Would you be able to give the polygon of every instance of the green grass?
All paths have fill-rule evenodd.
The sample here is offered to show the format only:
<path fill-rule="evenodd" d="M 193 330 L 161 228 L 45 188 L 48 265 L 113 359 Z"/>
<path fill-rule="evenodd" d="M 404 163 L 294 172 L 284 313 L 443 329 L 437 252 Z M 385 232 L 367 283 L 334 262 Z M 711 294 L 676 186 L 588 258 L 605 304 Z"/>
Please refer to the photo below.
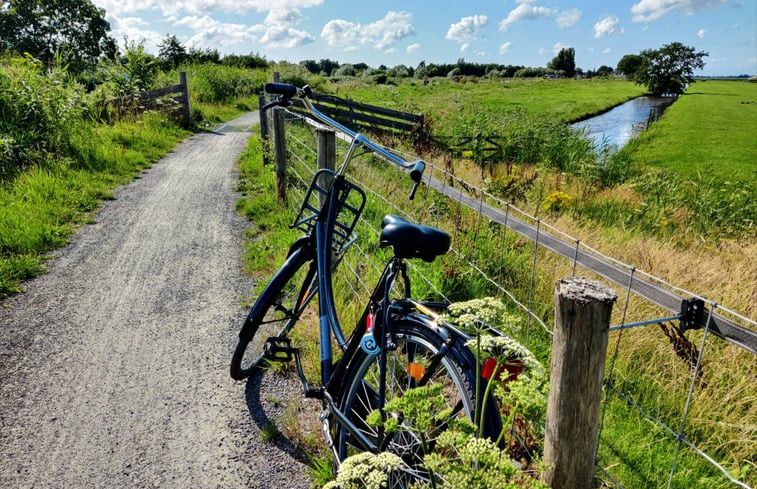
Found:
<path fill-rule="evenodd" d="M 432 122 L 435 134 L 450 135 L 471 125 L 478 125 L 476 119 L 497 118 L 499 114 L 516 112 L 563 122 L 569 122 L 602 112 L 620 103 L 643 94 L 645 90 L 636 84 L 623 80 L 592 79 L 588 80 L 571 80 L 516 79 L 500 80 L 474 79 L 464 83 L 446 79 L 433 79 L 427 86 L 417 79 L 402 80 L 398 85 L 371 85 L 354 81 L 332 85 L 338 95 L 367 103 L 415 113 L 422 113 Z M 496 125 L 485 129 L 498 129 Z M 460 135 L 476 135 L 466 132 Z"/>
<path fill-rule="evenodd" d="M 680 174 L 670 169 L 661 174 L 634 162 L 636 171 L 628 185 L 593 188 L 578 180 L 548 171 L 557 166 L 541 159 L 535 169 L 521 168 L 524 173 L 536 171 L 542 174 L 525 193 L 535 202 L 553 190 L 567 190 L 573 195 L 590 195 L 594 199 L 583 217 L 603 224 L 602 234 L 608 237 L 654 235 L 669 239 L 679 235 L 682 248 L 693 234 L 685 234 L 691 227 L 703 236 L 729 236 L 741 240 L 751 228 L 735 221 L 748 221 L 757 200 L 748 198 L 755 188 L 731 186 L 720 175 Z M 696 388 L 685 437 L 726 466 L 733 476 L 754 486 L 757 455 L 754 432 L 754 363 L 751 355 L 711 337 L 706 347 L 704 383 Z M 532 246 L 519 239 L 505 238 L 495 230 L 479 225 L 474 214 L 422 187 L 412 204 L 403 199 L 408 191 L 407 179 L 366 158 L 352 168 L 349 174 L 374 188 L 410 213 L 412 219 L 453 231 L 463 253 L 475 255 L 477 266 L 502 283 L 520 299 L 528 297 Z M 692 372 L 673 352 L 668 339 L 655 330 L 638 330 L 624 340 L 616 368 L 616 383 L 646 410 L 675 429 L 679 428 Z M 627 487 L 664 487 L 667 483 L 677 442 L 674 436 L 646 421 L 624 402 L 616 400 L 608 404 L 600 454 L 602 464 Z M 491 284 L 470 270 L 470 266 L 458 257 L 447 256 L 431 265 L 416 264 L 435 285 L 455 300 L 492 294 Z M 285 223 L 277 223 L 276 204 L 254 175 L 249 194 L 255 196 L 261 208 L 248 210 L 248 215 L 261 220 L 268 234 L 255 236 L 253 257 L 261 267 L 269 267 L 271 252 L 280 256 L 293 238 L 280 232 Z M 672 487 L 730 487 L 724 475 L 689 448 L 682 449 Z M 391 100 L 413 100 L 417 108 L 426 103 L 418 92 L 429 87 L 406 85 L 361 87 L 375 99 L 352 98 L 391 107 Z M 554 270 L 537 270 L 534 309 L 549 323 L 555 274 L 563 269 L 555 265 Z M 444 80 L 434 90 L 451 90 L 446 96 L 461 101 L 477 90 L 491 91 L 496 82 L 457 84 Z M 337 288 L 340 314 L 357 315 L 364 298 L 354 299 L 346 286 Z M 360 227 L 360 247 L 380 264 L 384 255 L 375 245 L 375 235 Z M 365 258 L 349 262 L 369 285 L 375 281 L 376 275 Z M 389 209 L 382 204 L 367 206 L 363 217 L 375 226 Z M 543 339 L 532 333 L 531 341 L 536 354 L 543 359 L 549 355 L 549 338 Z M 413 277 L 415 297 L 434 296 L 433 288 Z M 531 86 L 519 81 L 521 89 L 555 90 L 550 81 L 534 81 Z M 733 165 L 751 161 L 739 148 L 730 153 Z M 748 140 L 751 133 L 743 133 L 729 145 L 738 145 Z M 622 156 L 630 160 L 614 164 L 629 164 L 637 145 Z M 691 108 L 682 103 L 685 110 L 678 118 L 687 119 Z M 631 308 L 631 314 L 644 314 L 643 308 Z M 706 222 L 691 218 L 693 214 L 702 214 Z M 465 178 L 463 166 L 455 168 Z M 339 84 L 340 96 L 347 86 Z M 351 287 L 360 289 L 353 277 Z M 272 167 L 263 175 L 272 176 Z M 337 278 L 349 282 L 350 276 Z M 532 121 L 537 115 L 524 116 Z"/>
<path fill-rule="evenodd" d="M 694 83 L 638 141 L 633 147 L 632 160 L 638 166 L 650 166 L 664 168 L 686 178 L 694 179 L 701 175 L 713 176 L 720 182 L 741 180 L 757 186 L 757 167 L 755 160 L 757 149 L 757 84 L 744 81 L 717 81 L 707 80 Z"/>
<path fill-rule="evenodd" d="M 75 157 L 63 158 L 33 167 L 0 184 L 0 299 L 21 290 L 21 282 L 43 272 L 47 253 L 66 244 L 76 227 L 86 222 L 93 211 L 99 207 L 101 200 L 112 198 L 112 189 L 131 180 L 142 170 L 170 151 L 176 143 L 190 133 L 157 116 L 149 115 L 130 122 L 119 122 L 112 126 L 83 125 L 76 128 L 72 143 L 75 148 Z"/>

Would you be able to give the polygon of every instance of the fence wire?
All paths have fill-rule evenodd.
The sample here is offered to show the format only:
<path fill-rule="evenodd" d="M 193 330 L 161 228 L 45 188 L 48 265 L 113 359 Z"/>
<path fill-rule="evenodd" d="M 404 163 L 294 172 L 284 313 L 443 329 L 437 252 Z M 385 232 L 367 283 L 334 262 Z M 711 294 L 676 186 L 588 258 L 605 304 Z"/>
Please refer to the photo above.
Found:
<path fill-rule="evenodd" d="M 549 283 L 540 277 L 555 273 L 576 274 L 578 267 L 593 278 L 607 281 L 601 273 L 597 274 L 585 257 L 624 271 L 627 279 L 622 307 L 617 307 L 614 316 L 622 326 L 628 324 L 630 312 L 651 317 L 663 316 L 662 309 L 632 295 L 639 282 L 652 283 L 689 298 L 700 296 L 604 254 L 538 218 L 433 164 L 427 166 L 424 184 L 413 203 L 407 201 L 398 188 L 403 188 L 405 175 L 398 175 L 396 185 L 389 191 L 377 183 L 387 178 L 374 159 L 360 162 L 360 171 L 349 172 L 350 178 L 389 213 L 397 214 L 410 220 L 437 227 L 448 224 L 443 212 L 451 212 L 453 229 L 445 229 L 453 238 L 451 252 L 445 259 L 445 269 L 460 272 L 461 263 L 465 265 L 464 278 L 485 284 L 485 288 L 527 314 L 526 344 L 535 336 L 551 341 L 550 319 L 553 315 Z M 702 336 L 698 348 L 681 335 L 666 332 L 677 356 L 684 358 L 678 348 L 689 349 L 689 380 L 678 420 L 667 411 L 656 412 L 657 406 L 643 406 L 646 386 L 633 385 L 618 371 L 617 362 L 621 351 L 633 349 L 636 343 L 655 335 L 641 337 L 622 328 L 614 332 L 614 347 L 609 354 L 605 372 L 605 388 L 600 421 L 600 438 L 596 460 L 597 472 L 605 487 L 687 487 L 675 477 L 680 473 L 688 474 L 692 454 L 715 470 L 702 476 L 702 487 L 740 487 L 751 489 L 757 480 L 757 422 L 754 418 L 757 400 L 749 398 L 743 432 L 751 440 L 741 461 L 736 461 L 736 475 L 688 436 L 693 406 L 707 386 L 703 378 L 703 365 L 713 366 L 724 355 L 740 355 L 752 364 L 746 372 L 754 371 L 754 356 L 724 342 L 710 333 L 710 326 L 715 309 L 753 331 L 757 328 L 757 321 L 708 300 L 709 310 L 704 331 L 693 334 Z M 633 460 L 625 466 L 612 432 L 606 431 L 612 422 L 607 414 L 608 406 L 618 401 L 666 434 L 673 447 L 672 461 L 652 460 L 651 465 L 669 466 L 665 480 L 636 475 L 633 471 L 650 471 Z M 362 239 L 345 260 L 343 278 L 358 304 L 365 303 L 372 288 L 365 282 L 366 266 L 380 273 L 375 257 L 379 231 L 376 226 L 382 216 L 363 216 L 358 227 Z M 315 171 L 315 138 L 312 132 L 297 136 L 287 131 L 290 173 L 294 178 L 289 187 L 299 189 L 300 199 Z M 410 263 L 415 277 L 420 278 L 428 292 L 448 301 L 460 300 L 460 290 L 450 296 L 441 292 L 437 277 L 427 275 L 427 267 Z M 553 238 L 569 250 L 567 264 L 555 259 Z M 514 288 L 513 267 L 517 268 L 528 288 Z M 520 223 L 529 223 L 535 231 L 525 237 L 517 233 Z M 708 439 L 699 424 L 694 433 L 696 440 Z M 302 115 L 288 112 L 287 122 L 302 121 Z M 668 378 L 649 379 L 652 384 L 674 384 Z M 630 365 L 645 362 L 630 355 Z M 540 326 L 540 332 L 529 329 L 532 321 Z M 403 155 L 407 161 L 417 160 L 414 155 Z M 343 154 L 346 146 L 340 145 L 337 152 Z M 709 424 L 720 424 L 714 415 Z M 492 208 L 497 210 L 496 220 L 492 218 Z M 699 409 L 696 417 L 707 416 Z M 531 251 L 523 252 L 531 241 Z M 733 440 L 727 440 L 722 445 L 729 446 Z"/>

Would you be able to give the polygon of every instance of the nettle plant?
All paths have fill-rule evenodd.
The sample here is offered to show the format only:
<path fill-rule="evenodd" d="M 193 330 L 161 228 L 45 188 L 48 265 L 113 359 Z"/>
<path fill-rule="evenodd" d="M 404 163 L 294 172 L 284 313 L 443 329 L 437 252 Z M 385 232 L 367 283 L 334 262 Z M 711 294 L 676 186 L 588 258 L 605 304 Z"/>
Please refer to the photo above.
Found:
<path fill-rule="evenodd" d="M 379 411 L 373 411 L 367 421 L 374 426 L 381 426 L 388 435 L 400 430 L 413 432 L 421 444 L 428 481 L 416 481 L 412 488 L 425 489 L 545 488 L 549 487 L 537 481 L 539 459 L 544 432 L 548 383 L 544 367 L 528 349 L 509 335 L 518 336 L 524 326 L 521 318 L 509 313 L 501 302 L 493 297 L 451 304 L 442 318 L 470 335 L 467 345 L 475 355 L 480 376 L 476 386 L 477 395 L 496 396 L 504 426 L 496 440 L 481 437 L 482 428 L 479 419 L 484 419 L 484 413 L 479 413 L 473 423 L 458 418 L 449 423 L 450 414 L 440 390 L 442 385 L 418 387 L 407 391 L 404 396 L 392 399 L 385 405 L 383 418 Z M 362 453 L 348 458 L 342 465 L 336 479 L 324 487 L 330 489 L 376 489 L 392 486 L 407 468 L 401 458 L 389 453 L 374 454 Z M 446 430 L 440 435 L 433 432 L 446 421 Z"/>

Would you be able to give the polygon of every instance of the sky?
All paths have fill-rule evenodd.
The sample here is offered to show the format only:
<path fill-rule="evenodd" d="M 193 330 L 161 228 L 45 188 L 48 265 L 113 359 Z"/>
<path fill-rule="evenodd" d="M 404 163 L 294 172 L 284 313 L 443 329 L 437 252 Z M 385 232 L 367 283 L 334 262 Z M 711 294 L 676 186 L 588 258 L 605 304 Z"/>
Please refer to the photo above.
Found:
<path fill-rule="evenodd" d="M 147 50 L 157 55 L 159 43 L 168 35 L 175 35 L 185 47 L 217 49 L 221 54 L 261 54 L 271 61 L 334 60 L 342 64 L 363 62 L 374 67 L 404 65 L 415 67 L 420 63 L 455 63 L 460 57 L 470 62 L 543 67 L 564 47 L 574 47 L 576 66 L 591 71 L 603 65 L 615 67 L 622 56 L 678 42 L 709 53 L 704 70 L 694 73 L 707 76 L 757 74 L 757 0 L 466 0 L 462 1 L 376 0 L 93 0 L 94 5 L 104 8 L 114 36 L 122 45 L 124 38 L 138 42 L 144 40 Z"/>

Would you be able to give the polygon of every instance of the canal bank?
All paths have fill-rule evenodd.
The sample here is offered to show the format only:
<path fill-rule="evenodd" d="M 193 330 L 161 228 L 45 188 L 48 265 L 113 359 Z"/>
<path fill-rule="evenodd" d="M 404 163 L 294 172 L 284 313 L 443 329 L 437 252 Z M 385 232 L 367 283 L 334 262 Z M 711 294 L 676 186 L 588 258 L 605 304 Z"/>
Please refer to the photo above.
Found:
<path fill-rule="evenodd" d="M 659 119 L 666 108 L 670 106 L 677 98 L 671 97 L 641 96 L 630 100 L 600 114 L 571 124 L 572 128 L 579 131 L 584 131 L 586 135 L 594 141 L 598 150 L 607 146 L 623 147 L 630 139 L 647 129 L 649 124 Z"/>

